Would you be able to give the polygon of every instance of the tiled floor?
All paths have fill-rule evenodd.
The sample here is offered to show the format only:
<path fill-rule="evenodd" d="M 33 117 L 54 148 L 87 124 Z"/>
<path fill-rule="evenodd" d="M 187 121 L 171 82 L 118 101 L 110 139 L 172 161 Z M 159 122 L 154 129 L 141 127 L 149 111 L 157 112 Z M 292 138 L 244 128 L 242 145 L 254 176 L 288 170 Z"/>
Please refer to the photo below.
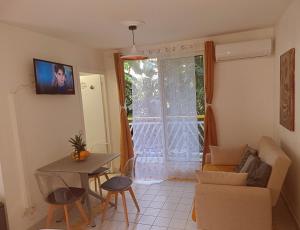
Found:
<path fill-rule="evenodd" d="M 116 211 L 111 209 L 106 217 L 104 224 L 100 225 L 100 220 L 97 220 L 98 224 L 96 229 L 113 229 L 115 230 L 124 229 L 196 229 L 196 225 L 191 219 L 191 213 L 194 190 L 194 183 L 190 182 L 184 182 L 166 181 L 159 184 L 145 185 L 135 184 L 133 187 L 141 209 L 140 213 L 138 213 L 129 194 L 127 194 L 127 200 L 130 226 L 127 228 L 125 222 L 122 203 L 119 197 L 118 207 Z"/>
<path fill-rule="evenodd" d="M 129 216 L 129 226 L 126 225 L 122 203 L 120 196 L 119 197 L 117 211 L 112 207 L 107 211 L 104 223 L 100 222 L 101 214 L 101 209 L 98 201 L 94 200 L 94 210 L 97 214 L 96 221 L 97 226 L 95 228 L 81 227 L 76 227 L 73 229 L 114 230 L 163 230 L 180 229 L 191 230 L 196 229 L 196 224 L 192 221 L 191 216 L 192 203 L 194 194 L 194 182 L 166 181 L 159 184 L 147 185 L 135 184 L 133 187 L 140 206 L 141 212 L 138 213 L 129 194 L 126 194 L 127 204 Z M 297 230 L 296 225 L 295 225 L 282 200 L 280 200 L 278 205 L 274 211 L 274 230 Z M 78 218 L 76 210 L 70 214 L 74 222 L 78 222 Z M 52 226 L 58 228 L 64 228 L 63 222 Z"/>

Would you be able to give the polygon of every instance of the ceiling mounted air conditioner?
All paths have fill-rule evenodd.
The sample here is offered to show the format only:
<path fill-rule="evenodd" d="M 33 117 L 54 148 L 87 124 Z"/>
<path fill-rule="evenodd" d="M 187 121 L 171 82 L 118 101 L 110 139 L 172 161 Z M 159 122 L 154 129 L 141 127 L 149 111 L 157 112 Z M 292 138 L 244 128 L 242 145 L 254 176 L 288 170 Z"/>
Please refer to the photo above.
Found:
<path fill-rule="evenodd" d="M 243 42 L 224 44 L 216 45 L 216 62 L 221 61 L 232 60 L 250 58 L 268 56 L 272 54 L 272 39 L 266 39 L 262 40 L 256 40 Z"/>

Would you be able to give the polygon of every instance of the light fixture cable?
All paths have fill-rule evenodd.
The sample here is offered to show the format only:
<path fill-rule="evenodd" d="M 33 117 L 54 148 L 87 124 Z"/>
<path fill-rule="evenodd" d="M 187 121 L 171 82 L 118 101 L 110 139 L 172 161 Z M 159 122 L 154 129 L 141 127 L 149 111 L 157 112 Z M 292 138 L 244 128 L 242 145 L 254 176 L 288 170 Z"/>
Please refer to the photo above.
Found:
<path fill-rule="evenodd" d="M 128 27 L 132 34 L 132 43 L 133 45 L 131 51 L 130 50 L 129 54 L 125 55 L 122 56 L 121 59 L 126 60 L 142 60 L 147 59 L 147 56 L 144 55 L 138 52 L 135 46 L 135 35 L 134 31 L 137 30 L 137 26 L 135 25 L 129 25 L 129 27 Z"/>
<path fill-rule="evenodd" d="M 132 26 L 129 26 L 129 31 L 130 29 L 132 33 L 132 37 L 133 45 L 135 45 L 135 36 L 134 32 L 137 28 L 138 27 L 134 25 L 130 25 Z"/>

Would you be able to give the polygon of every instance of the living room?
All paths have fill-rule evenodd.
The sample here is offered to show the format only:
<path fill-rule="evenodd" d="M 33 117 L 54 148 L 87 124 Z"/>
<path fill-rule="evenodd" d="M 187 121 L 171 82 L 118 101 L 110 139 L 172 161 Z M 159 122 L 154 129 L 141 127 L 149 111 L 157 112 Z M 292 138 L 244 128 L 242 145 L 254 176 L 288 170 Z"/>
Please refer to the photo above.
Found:
<path fill-rule="evenodd" d="M 126 53 L 132 45 L 132 33 L 127 29 L 132 20 L 138 20 L 140 24 L 134 32 L 137 48 L 151 57 L 157 56 L 158 51 L 173 47 L 178 48 L 183 47 L 197 54 L 205 54 L 205 41 L 213 41 L 215 46 L 234 44 L 252 41 L 272 40 L 271 53 L 260 57 L 237 59 L 216 62 L 214 68 L 214 92 L 212 106 L 215 119 L 218 147 L 233 147 L 247 144 L 257 150 L 262 136 L 269 136 L 283 150 L 291 161 L 281 192 L 284 205 L 295 226 L 300 224 L 300 187 L 298 182 L 300 175 L 300 157 L 298 105 L 294 106 L 294 131 L 289 130 L 280 124 L 280 57 L 289 50 L 295 48 L 295 103 L 300 96 L 297 89 L 298 81 L 298 54 L 300 29 L 298 27 L 300 4 L 298 0 L 230 1 L 223 3 L 216 1 L 168 1 L 157 4 L 150 2 L 129 1 L 109 3 L 103 1 L 84 3 L 77 1 L 68 1 L 60 2 L 31 0 L 27 2 L 13 1 L 0 3 L 0 33 L 1 87 L 0 94 L 1 118 L 0 191 L 0 197 L 5 205 L 9 230 L 30 229 L 46 217 L 48 207 L 41 194 L 34 175 L 37 169 L 71 153 L 72 149 L 68 139 L 78 133 L 86 131 L 80 83 L 80 73 L 98 74 L 104 77 L 106 94 L 104 106 L 106 117 L 108 152 L 121 154 L 120 139 L 121 132 L 119 92 L 114 57 L 114 53 Z M 73 67 L 75 90 L 74 95 L 44 95 L 36 94 L 35 76 L 33 58 L 69 65 Z M 145 229 L 176 229 L 176 226 L 156 226 L 154 221 L 150 224 L 143 224 Z M 118 172 L 121 160 L 117 159 L 112 162 L 112 171 Z M 97 225 L 96 229 L 103 229 L 100 224 L 96 221 Z M 110 229 L 124 229 L 115 226 Z M 129 224 L 134 229 L 138 225 Z M 192 186 L 186 182 L 188 189 Z M 154 12 L 158 12 L 154 20 Z"/>

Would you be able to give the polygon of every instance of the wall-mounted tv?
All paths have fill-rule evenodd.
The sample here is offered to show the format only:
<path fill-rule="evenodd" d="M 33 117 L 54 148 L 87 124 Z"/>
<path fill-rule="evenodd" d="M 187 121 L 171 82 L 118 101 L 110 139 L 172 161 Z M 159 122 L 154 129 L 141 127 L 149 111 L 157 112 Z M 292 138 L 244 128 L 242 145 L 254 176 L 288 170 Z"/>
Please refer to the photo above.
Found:
<path fill-rule="evenodd" d="M 33 59 L 35 72 L 36 92 L 38 94 L 75 94 L 74 82 L 73 67 L 69 65 L 58 63 L 37 59 Z"/>

